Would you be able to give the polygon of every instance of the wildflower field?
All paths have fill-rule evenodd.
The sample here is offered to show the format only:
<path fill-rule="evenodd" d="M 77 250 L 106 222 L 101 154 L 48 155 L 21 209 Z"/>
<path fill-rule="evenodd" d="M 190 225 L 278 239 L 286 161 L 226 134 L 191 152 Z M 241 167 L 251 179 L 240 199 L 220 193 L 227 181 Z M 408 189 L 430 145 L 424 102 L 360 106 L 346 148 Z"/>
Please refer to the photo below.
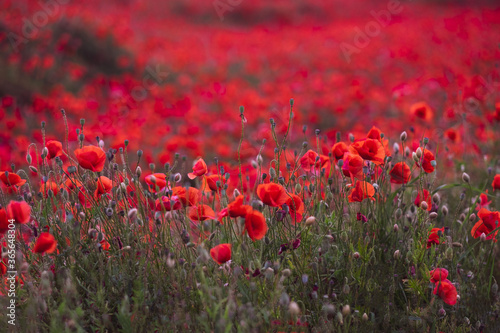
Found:
<path fill-rule="evenodd" d="M 500 218 L 500 5 L 497 1 L 323 0 L 212 0 L 208 1 L 94 0 L 4 0 L 0 2 L 0 314 L 0 332 L 500 332 L 500 252 L 497 244 Z"/>

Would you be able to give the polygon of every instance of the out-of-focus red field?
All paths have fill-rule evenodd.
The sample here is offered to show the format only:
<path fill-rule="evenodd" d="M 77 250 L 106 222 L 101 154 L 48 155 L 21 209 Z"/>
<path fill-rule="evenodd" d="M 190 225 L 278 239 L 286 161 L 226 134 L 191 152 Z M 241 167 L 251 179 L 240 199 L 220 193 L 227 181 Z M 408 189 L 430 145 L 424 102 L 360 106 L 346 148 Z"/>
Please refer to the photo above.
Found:
<path fill-rule="evenodd" d="M 164 163 L 172 160 L 176 151 L 191 158 L 216 156 L 223 161 L 235 161 L 241 132 L 239 105 L 245 106 L 246 134 L 241 153 L 245 164 L 257 155 L 263 138 L 271 139 L 269 118 L 276 120 L 278 133 L 284 134 L 288 125 L 289 99 L 295 99 L 292 141 L 300 142 L 314 137 L 314 128 L 322 129 L 322 153 L 328 152 L 340 130 L 342 140 L 347 140 L 349 133 L 361 138 L 373 124 L 385 130 L 388 137 L 407 129 L 415 149 L 423 135 L 432 138 L 429 148 L 437 153 L 438 161 L 462 160 L 467 153 L 484 155 L 492 151 L 492 139 L 497 139 L 500 118 L 498 61 L 500 57 L 500 6 L 494 2 L 481 4 L 400 1 L 397 13 L 377 24 L 374 14 L 386 10 L 391 1 L 231 1 L 238 4 L 221 14 L 211 1 L 148 2 L 144 1 L 62 1 L 45 10 L 38 1 L 7 0 L 1 2 L 0 15 L 0 169 L 7 169 L 11 163 L 23 164 L 28 144 L 42 142 L 40 122 L 47 121 L 47 139 L 64 140 L 64 127 L 60 109 L 65 108 L 69 118 L 70 144 L 76 145 L 79 118 L 86 118 L 85 141 L 94 144 L 98 135 L 108 146 L 119 148 L 127 138 L 130 142 L 129 150 L 143 149 L 147 162 Z M 359 40 L 359 32 L 379 26 Z M 305 135 L 299 130 L 304 123 L 309 126 Z M 411 107 L 424 101 L 428 108 Z M 346 57 L 346 44 L 352 52 Z"/>

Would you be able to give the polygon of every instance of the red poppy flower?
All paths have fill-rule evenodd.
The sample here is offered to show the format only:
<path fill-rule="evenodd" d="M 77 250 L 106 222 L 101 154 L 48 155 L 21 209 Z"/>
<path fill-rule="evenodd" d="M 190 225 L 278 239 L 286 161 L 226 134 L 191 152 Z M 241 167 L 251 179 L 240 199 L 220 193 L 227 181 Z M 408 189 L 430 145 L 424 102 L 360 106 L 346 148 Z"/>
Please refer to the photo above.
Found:
<path fill-rule="evenodd" d="M 245 229 L 247 230 L 248 234 L 252 241 L 259 240 L 263 238 L 267 232 L 268 228 L 263 214 L 255 210 L 251 210 L 245 217 Z"/>
<path fill-rule="evenodd" d="M 183 187 L 178 186 L 173 188 L 172 189 L 172 194 L 173 196 L 177 196 L 181 202 L 184 206 L 193 206 L 197 204 L 199 202 L 200 198 L 200 194 L 199 190 L 193 187 L 190 187 L 187 189 Z"/>
<path fill-rule="evenodd" d="M 350 177 L 354 182 L 354 178 L 361 180 L 363 180 L 364 179 L 363 170 L 364 163 L 362 158 L 358 155 L 354 154 L 345 154 L 343 160 L 342 171 L 345 176 Z"/>
<path fill-rule="evenodd" d="M 293 225 L 294 224 L 302 221 L 302 218 L 305 210 L 305 206 L 302 200 L 299 196 L 294 194 L 290 194 L 290 196 L 286 202 L 285 204 L 289 207 L 289 209 Z"/>
<path fill-rule="evenodd" d="M 443 268 L 437 268 L 429 272 L 431 273 L 430 274 L 431 278 L 430 281 L 433 283 L 437 283 L 446 279 L 447 279 L 449 273 L 448 270 L 447 270 Z"/>
<path fill-rule="evenodd" d="M 488 195 L 487 197 L 488 190 L 486 190 L 486 193 L 481 193 L 479 197 L 479 203 L 476 208 L 476 210 L 479 210 L 484 207 L 484 208 L 488 208 L 489 204 L 493 203 L 492 202 L 491 200 L 488 200 Z"/>
<path fill-rule="evenodd" d="M 492 187 L 494 191 L 499 190 L 500 188 L 500 174 L 496 174 L 492 183 Z"/>
<path fill-rule="evenodd" d="M 0 208 L 0 235 L 5 233 L 7 232 L 9 228 L 8 229 L 9 224 L 7 216 L 7 212 L 2 208 Z"/>
<path fill-rule="evenodd" d="M 427 149 L 422 148 L 423 154 L 423 155 L 421 159 L 421 163 L 422 165 L 420 166 L 420 161 L 416 163 L 417 167 L 422 167 L 426 173 L 432 173 L 435 169 L 433 165 L 432 167 L 432 161 L 436 161 L 435 160 L 434 154 Z"/>
<path fill-rule="evenodd" d="M 433 116 L 433 112 L 429 105 L 427 103 L 423 102 L 419 102 L 412 105 L 411 105 L 410 109 L 410 113 L 415 116 L 419 118 L 427 121 L 432 120 Z"/>
<path fill-rule="evenodd" d="M 97 180 L 97 188 L 94 194 L 95 197 L 98 198 L 102 195 L 111 191 L 113 187 L 112 181 L 108 178 L 104 176 L 100 176 Z"/>
<path fill-rule="evenodd" d="M 414 203 L 417 207 L 420 207 L 421 202 L 424 201 L 428 204 L 428 206 L 427 210 L 430 211 L 432 208 L 432 198 L 428 190 L 424 188 L 423 193 L 418 193 Z"/>
<path fill-rule="evenodd" d="M 391 179 L 391 183 L 400 184 L 406 184 L 411 178 L 411 171 L 408 165 L 404 162 L 399 162 L 394 166 L 390 172 Z"/>
<path fill-rule="evenodd" d="M 21 178 L 19 175 L 13 172 L 1 172 L 0 175 L 0 180 L 7 186 L 21 186 L 25 184 L 26 180 Z"/>
<path fill-rule="evenodd" d="M 230 260 L 231 260 L 232 250 L 232 244 L 226 243 L 222 244 L 220 244 L 214 247 L 210 250 L 210 254 L 213 260 L 220 265 Z"/>
<path fill-rule="evenodd" d="M 215 213 L 211 207 L 207 205 L 201 204 L 203 205 L 194 206 L 190 208 L 188 215 L 191 220 L 196 221 L 204 221 L 208 219 L 215 219 Z"/>
<path fill-rule="evenodd" d="M 31 207 L 24 201 L 12 201 L 8 204 L 7 209 L 7 213 L 8 219 L 14 219 L 16 223 L 23 224 L 29 222 L 31 210 Z"/>
<path fill-rule="evenodd" d="M 74 152 L 80 166 L 85 169 L 90 170 L 94 172 L 100 172 L 103 170 L 106 159 L 106 155 L 102 149 L 98 147 L 94 146 L 86 146 L 80 149 L 76 149 Z"/>
<path fill-rule="evenodd" d="M 309 150 L 301 157 L 300 162 L 301 166 L 305 171 L 309 171 L 314 167 L 317 169 L 322 167 L 329 160 L 327 156 L 323 155 L 319 155 L 315 152 L 313 150 Z"/>
<path fill-rule="evenodd" d="M 59 187 L 56 182 L 52 181 L 54 180 L 50 180 L 46 182 L 42 182 L 40 188 L 43 194 L 44 198 L 47 198 L 49 190 L 51 190 L 55 196 L 57 195 L 59 191 Z"/>
<path fill-rule="evenodd" d="M 243 204 L 243 195 L 239 195 L 234 201 L 228 204 L 227 211 L 228 215 L 232 218 L 241 217 L 245 217 L 247 214 L 252 208 L 251 206 Z"/>
<path fill-rule="evenodd" d="M 41 233 L 36 242 L 34 246 L 33 251 L 35 253 L 53 253 L 56 249 L 57 245 L 57 241 L 55 239 L 53 235 L 47 232 L 42 232 L 44 233 Z"/>
<path fill-rule="evenodd" d="M 278 207 L 284 204 L 289 198 L 286 191 L 284 187 L 278 184 L 274 183 L 267 184 L 260 184 L 257 188 L 257 194 L 260 199 L 265 204 L 272 207 Z"/>
<path fill-rule="evenodd" d="M 479 238 L 483 232 L 487 236 L 487 240 L 492 239 L 496 242 L 496 237 L 498 233 L 498 229 L 494 234 L 488 235 L 493 232 L 496 228 L 500 226 L 500 213 L 496 211 L 490 211 L 485 208 L 481 208 L 478 214 L 480 219 L 474 226 L 471 231 L 471 235 L 475 238 Z"/>
<path fill-rule="evenodd" d="M 334 144 L 331 151 L 334 158 L 335 162 L 338 162 L 338 160 L 343 159 L 345 153 L 349 151 L 349 149 L 347 145 L 343 142 L 338 142 Z"/>
<path fill-rule="evenodd" d="M 428 249 L 433 245 L 438 245 L 439 243 L 440 237 L 439 232 L 443 233 L 444 231 L 444 227 L 442 228 L 434 228 L 430 231 L 429 236 L 427 243 L 427 249 Z"/>
<path fill-rule="evenodd" d="M 446 279 L 436 283 L 435 288 L 433 292 L 433 294 L 438 295 L 446 304 L 451 305 L 455 305 L 457 301 L 457 291 L 454 285 L 448 280 Z"/>
<path fill-rule="evenodd" d="M 145 181 L 148 185 L 148 188 L 151 192 L 155 193 L 162 190 L 166 187 L 167 183 L 166 176 L 164 173 L 155 173 L 145 177 Z"/>
<path fill-rule="evenodd" d="M 362 140 L 357 141 L 351 144 L 350 148 L 350 152 L 356 154 L 360 155 L 364 160 L 368 160 L 378 165 L 380 165 L 384 163 L 385 154 L 385 150 L 382 144 L 378 141 L 374 139 L 367 138 Z"/>
<path fill-rule="evenodd" d="M 191 179 L 196 179 L 194 178 L 199 177 L 205 175 L 208 171 L 205 161 L 201 158 L 197 160 L 193 167 L 193 171 L 192 173 L 188 173 L 188 177 Z"/>
<path fill-rule="evenodd" d="M 351 202 L 360 202 L 364 200 L 365 199 L 369 198 L 372 200 L 376 200 L 372 197 L 375 195 L 375 190 L 373 186 L 369 183 L 364 181 L 357 181 L 355 187 L 351 192 L 348 198 L 350 203 Z"/>
<path fill-rule="evenodd" d="M 214 192 L 219 190 L 219 191 L 221 190 L 217 188 L 217 181 L 221 180 L 221 177 L 218 175 L 217 174 L 213 175 L 207 176 L 203 178 L 203 186 L 202 186 L 204 189 L 207 188 Z"/>
<path fill-rule="evenodd" d="M 162 198 L 156 199 L 155 204 L 155 210 L 158 211 L 166 211 L 177 210 L 181 208 L 181 203 L 178 197 L 176 196 L 169 197 L 165 196 L 160 197 Z"/>
<path fill-rule="evenodd" d="M 78 179 L 74 178 L 68 178 L 64 183 L 64 185 L 67 189 L 72 190 L 73 190 L 76 188 L 82 187 L 83 185 Z"/>
<path fill-rule="evenodd" d="M 58 156 L 62 156 L 63 154 L 62 143 L 58 141 L 54 140 L 50 140 L 46 142 L 46 148 L 48 149 L 48 153 L 47 157 L 49 160 L 54 158 Z"/>

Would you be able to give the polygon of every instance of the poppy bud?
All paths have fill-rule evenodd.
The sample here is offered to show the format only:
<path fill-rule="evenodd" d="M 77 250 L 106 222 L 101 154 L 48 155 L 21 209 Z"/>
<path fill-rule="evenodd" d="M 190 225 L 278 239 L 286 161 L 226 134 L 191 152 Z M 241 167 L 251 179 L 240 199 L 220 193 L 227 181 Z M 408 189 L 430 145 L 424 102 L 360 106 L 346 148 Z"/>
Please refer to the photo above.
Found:
<path fill-rule="evenodd" d="M 235 188 L 233 192 L 234 199 L 235 198 L 236 198 L 240 196 L 241 194 L 239 190 Z"/>
<path fill-rule="evenodd" d="M 289 269 L 284 269 L 282 272 L 283 277 L 289 277 L 291 274 L 291 270 Z"/>
<path fill-rule="evenodd" d="M 36 167 L 30 165 L 29 168 L 32 172 L 37 173 L 38 173 L 38 171 Z"/>
<path fill-rule="evenodd" d="M 138 178 L 141 176 L 142 172 L 142 170 L 140 166 L 137 166 L 136 170 L 135 172 Z"/>
<path fill-rule="evenodd" d="M 394 259 L 399 260 L 401 257 L 400 251 L 398 250 L 396 250 L 393 255 Z"/>
<path fill-rule="evenodd" d="M 349 305 L 346 305 L 342 307 L 342 314 L 345 316 L 347 316 L 351 314 L 351 310 Z"/>
<path fill-rule="evenodd" d="M 397 155 L 399 152 L 400 148 L 398 143 L 394 143 L 393 148 L 394 151 Z"/>
<path fill-rule="evenodd" d="M 355 137 L 354 136 L 351 132 L 349 135 L 349 140 L 352 142 L 354 142 Z"/>
<path fill-rule="evenodd" d="M 290 100 L 290 106 L 293 106 L 294 104 L 294 100 L 292 97 Z"/>
<path fill-rule="evenodd" d="M 394 232 L 398 232 L 399 228 L 398 224 L 394 224 L 393 228 Z"/>
<path fill-rule="evenodd" d="M 410 151 L 411 152 L 409 147 L 407 147 L 409 146 L 405 147 L 405 156 L 409 157 L 408 156 L 410 155 Z"/>
<path fill-rule="evenodd" d="M 368 319 L 369 319 L 367 314 L 365 312 L 362 316 L 362 320 L 364 321 L 368 321 Z M 405 131 L 404 133 L 406 133 Z"/>
<path fill-rule="evenodd" d="M 341 312 L 337 312 L 337 313 L 336 317 L 340 325 L 343 325 L 343 317 Z"/>
<path fill-rule="evenodd" d="M 403 142 L 405 142 L 407 139 L 407 132 L 405 131 L 403 131 L 400 136 L 400 140 Z"/>
<path fill-rule="evenodd" d="M 468 174 L 464 172 L 462 175 L 462 179 L 465 183 L 469 183 L 470 181 L 470 176 Z"/>
<path fill-rule="evenodd" d="M 448 247 L 445 253 L 445 257 L 449 260 L 452 260 L 453 258 L 453 250 L 450 246 L 449 249 Z"/>
<path fill-rule="evenodd" d="M 476 214 L 472 213 L 469 217 L 469 222 L 474 222 L 476 219 Z"/>
<path fill-rule="evenodd" d="M 432 212 L 429 214 L 429 218 L 432 219 L 433 219 L 437 218 L 438 214 L 436 212 Z"/>
<path fill-rule="evenodd" d="M 446 216 L 447 216 L 449 211 L 447 207 L 448 206 L 443 206 L 441 210 L 443 215 Z"/>
<path fill-rule="evenodd" d="M 422 201 L 420 204 L 420 208 L 424 210 L 425 212 L 428 208 L 428 205 L 426 201 Z"/>
<path fill-rule="evenodd" d="M 298 183 L 295 185 L 295 192 L 296 194 L 300 194 L 302 189 L 301 185 Z"/>
<path fill-rule="evenodd" d="M 272 166 L 269 171 L 269 172 L 271 176 L 271 178 L 275 178 L 276 176 L 276 172 L 274 168 Z"/>
<path fill-rule="evenodd" d="M 353 255 L 354 260 L 355 259 L 359 259 L 360 257 L 360 256 L 359 252 L 355 252 Z"/>
<path fill-rule="evenodd" d="M 417 148 L 416 152 L 416 156 L 418 157 L 419 160 L 422 156 L 422 150 L 419 146 L 419 148 Z"/>
<path fill-rule="evenodd" d="M 486 241 L 486 234 L 484 232 L 480 235 L 480 239 L 482 242 Z"/>
<path fill-rule="evenodd" d="M 426 146 L 429 142 L 429 138 L 425 137 L 424 136 L 423 142 Z"/>
<path fill-rule="evenodd" d="M 300 308 L 298 304 L 296 302 L 292 301 L 289 305 L 288 307 L 290 315 L 296 317 L 294 316 L 298 316 L 300 313 Z"/>

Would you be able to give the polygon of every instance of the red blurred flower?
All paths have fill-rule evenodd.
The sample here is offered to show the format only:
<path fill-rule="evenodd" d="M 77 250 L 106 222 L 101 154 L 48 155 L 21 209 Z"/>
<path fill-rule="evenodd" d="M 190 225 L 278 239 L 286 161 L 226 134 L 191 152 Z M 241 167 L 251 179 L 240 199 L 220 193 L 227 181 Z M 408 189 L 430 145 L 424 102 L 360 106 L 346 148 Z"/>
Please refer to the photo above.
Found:
<path fill-rule="evenodd" d="M 173 188 L 172 189 L 172 194 L 173 196 L 177 196 L 181 202 L 184 206 L 193 206 L 197 204 L 199 202 L 200 198 L 200 194 L 199 190 L 193 187 L 190 187 L 187 189 L 183 187 L 178 186 Z"/>
<path fill-rule="evenodd" d="M 436 283 L 443 280 L 447 279 L 448 274 L 449 274 L 448 270 L 447 270 L 443 268 L 437 268 L 429 272 L 431 273 L 430 274 L 431 278 L 430 280 L 432 283 Z"/>
<path fill-rule="evenodd" d="M 97 180 L 97 188 L 94 194 L 95 198 L 100 198 L 100 196 L 111 191 L 113 186 L 111 179 L 108 178 L 104 176 L 100 176 Z"/>
<path fill-rule="evenodd" d="M 5 233 L 7 232 L 9 228 L 8 227 L 9 224 L 7 216 L 7 212 L 2 208 L 0 208 L 0 235 Z"/>
<path fill-rule="evenodd" d="M 230 260 L 231 260 L 232 250 L 232 244 L 226 243 L 222 244 L 220 244 L 214 247 L 210 250 L 210 254 L 213 260 L 220 265 Z"/>
<path fill-rule="evenodd" d="M 494 191 L 499 190 L 500 188 L 500 174 L 496 174 L 492 183 L 492 187 Z"/>
<path fill-rule="evenodd" d="M 289 198 L 285 189 L 281 185 L 274 183 L 270 183 L 268 184 L 260 184 L 257 188 L 257 194 L 260 199 L 265 204 L 272 207 L 278 207 L 284 204 Z"/>
<path fill-rule="evenodd" d="M 47 199 L 49 190 L 51 190 L 55 196 L 57 195 L 59 191 L 59 187 L 56 182 L 53 181 L 53 180 L 49 180 L 46 182 L 42 182 L 41 186 L 41 190 L 45 199 L 46 197 Z"/>
<path fill-rule="evenodd" d="M 327 156 L 323 155 L 319 155 L 315 152 L 313 150 L 309 150 L 301 157 L 300 161 L 301 167 L 306 171 L 310 171 L 313 167 L 317 169 L 321 169 L 329 160 Z"/>
<path fill-rule="evenodd" d="M 156 199 L 155 204 L 155 210 L 158 211 L 166 211 L 177 210 L 181 208 L 181 203 L 178 197 L 176 196 L 169 197 L 165 196 L 161 196 L 163 197 Z"/>
<path fill-rule="evenodd" d="M 435 288 L 433 292 L 433 294 L 438 295 L 446 304 L 451 305 L 455 305 L 457 301 L 457 291 L 454 285 L 447 279 L 441 281 L 436 283 Z"/>
<path fill-rule="evenodd" d="M 51 253 L 55 251 L 57 246 L 57 242 L 52 234 L 51 234 L 47 232 L 42 232 L 44 233 L 41 233 L 36 242 L 34 246 L 33 251 L 35 253 Z"/>
<path fill-rule="evenodd" d="M 80 149 L 76 149 L 74 152 L 80 166 L 85 169 L 90 170 L 94 172 L 99 172 L 103 170 L 106 159 L 106 155 L 102 149 L 98 147 L 94 146 L 86 146 Z"/>
<path fill-rule="evenodd" d="M 245 217 L 245 228 L 247 231 L 249 236 L 253 241 L 262 239 L 266 234 L 268 229 L 267 224 L 263 215 L 263 214 L 255 210 L 251 210 Z"/>
<path fill-rule="evenodd" d="M 155 173 L 145 177 L 145 181 L 148 185 L 148 189 L 152 192 L 155 193 L 164 189 L 167 185 L 166 175 L 163 173 Z"/>
<path fill-rule="evenodd" d="M 343 159 L 345 153 L 349 151 L 349 149 L 347 145 L 343 142 L 338 142 L 334 144 L 331 151 L 334 158 L 335 162 L 338 162 L 338 160 Z"/>
<path fill-rule="evenodd" d="M 354 182 L 354 178 L 361 180 L 363 180 L 364 179 L 363 170 L 364 163 L 362 158 L 359 155 L 355 154 L 345 154 L 343 160 L 342 171 L 345 176 L 350 177 Z"/>
<path fill-rule="evenodd" d="M 394 166 L 390 172 L 391 179 L 391 183 L 400 184 L 406 184 L 411 178 L 411 172 L 409 166 L 404 162 L 399 162 Z"/>
<path fill-rule="evenodd" d="M 243 202 L 243 195 L 239 195 L 234 201 L 228 204 L 227 211 L 228 215 L 232 218 L 241 217 L 245 217 L 248 213 L 248 212 L 252 210 L 252 207 L 248 205 L 244 205 Z"/>
<path fill-rule="evenodd" d="M 7 209 L 7 213 L 8 219 L 14 219 L 16 223 L 24 224 L 28 222 L 30 218 L 31 208 L 25 201 L 12 201 L 8 204 Z"/>
<path fill-rule="evenodd" d="M 385 150 L 383 146 L 380 141 L 373 139 L 367 138 L 362 140 L 356 141 L 350 145 L 350 152 L 357 154 L 365 160 L 369 160 L 378 165 L 384 164 L 385 154 Z"/>
<path fill-rule="evenodd" d="M 302 218 L 305 210 L 305 206 L 302 200 L 299 196 L 294 194 L 290 194 L 290 196 L 286 202 L 285 204 L 289 207 L 292 223 L 294 224 L 302 221 Z"/>
<path fill-rule="evenodd" d="M 372 200 L 376 200 L 372 197 L 375 195 L 375 190 L 373 186 L 369 183 L 364 181 L 357 181 L 356 184 L 355 188 L 353 188 L 349 196 L 348 195 L 349 202 L 360 202 L 364 200 L 365 199 L 369 198 Z"/>
<path fill-rule="evenodd" d="M 432 120 L 433 116 L 433 112 L 429 105 L 425 102 L 419 102 L 412 105 L 411 105 L 410 109 L 410 113 L 414 116 L 427 121 Z"/>
<path fill-rule="evenodd" d="M 19 175 L 13 172 L 9 172 L 5 171 L 7 172 L 1 172 L 0 175 L 0 180 L 7 186 L 21 186 L 25 184 L 26 180 L 21 178 Z"/>
<path fill-rule="evenodd" d="M 426 173 L 432 173 L 435 169 L 433 165 L 432 166 L 432 161 L 436 161 L 435 160 L 434 154 L 427 149 L 423 148 L 422 147 L 423 154 L 421 159 L 415 164 L 419 167 L 422 167 Z M 422 165 L 420 165 L 420 160 L 421 162 Z"/>
<path fill-rule="evenodd" d="M 196 179 L 194 178 L 199 177 L 205 175 L 208 171 L 205 161 L 201 158 L 197 160 L 193 167 L 193 171 L 192 173 L 188 173 L 188 177 L 191 179 Z"/>
<path fill-rule="evenodd" d="M 414 203 L 417 207 L 420 207 L 421 202 L 424 201 L 428 204 L 428 206 L 427 210 L 430 211 L 432 208 L 432 198 L 428 190 L 424 188 L 423 193 L 418 193 Z"/>
<path fill-rule="evenodd" d="M 63 154 L 62 143 L 58 141 L 54 140 L 50 140 L 46 142 L 46 146 L 48 150 L 48 154 L 47 157 L 49 160 L 54 158 L 58 156 L 62 156 Z"/>
<path fill-rule="evenodd" d="M 439 244 L 440 234 L 439 236 L 440 231 L 442 234 L 444 231 L 444 227 L 442 228 L 434 228 L 430 231 L 429 236 L 427 243 L 427 247 L 428 249 L 433 245 L 437 245 Z"/>
<path fill-rule="evenodd" d="M 498 233 L 498 229 L 494 234 L 488 235 L 489 234 L 498 227 L 500 226 L 500 213 L 496 211 L 490 211 L 485 208 L 481 208 L 478 213 L 480 219 L 473 227 L 471 231 L 471 235 L 475 238 L 479 238 L 483 232 L 486 235 L 488 240 L 493 238 L 496 243 L 496 237 Z"/>
<path fill-rule="evenodd" d="M 207 187 L 212 191 L 219 191 L 221 190 L 217 188 L 217 181 L 221 180 L 221 184 L 222 182 L 222 177 L 221 177 L 217 174 L 213 175 L 207 176 L 203 178 L 204 183 L 202 187 L 203 188 L 205 189 Z"/>
<path fill-rule="evenodd" d="M 190 208 L 188 215 L 191 220 L 196 221 L 204 221 L 208 219 L 215 219 L 216 214 L 210 206 L 202 204 L 203 205 L 194 206 Z"/>

